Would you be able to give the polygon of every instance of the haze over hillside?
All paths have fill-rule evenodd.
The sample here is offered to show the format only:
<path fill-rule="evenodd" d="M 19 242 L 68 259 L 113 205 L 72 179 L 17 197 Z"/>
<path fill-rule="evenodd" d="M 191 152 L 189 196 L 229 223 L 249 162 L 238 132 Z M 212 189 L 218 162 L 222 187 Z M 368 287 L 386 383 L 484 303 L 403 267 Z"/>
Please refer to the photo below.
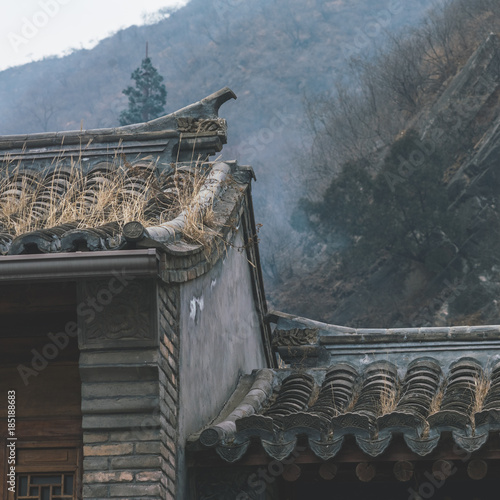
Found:
<path fill-rule="evenodd" d="M 500 323 L 500 260 L 497 255 L 500 242 L 500 210 L 498 202 L 500 171 L 500 4 L 495 0 L 449 0 L 443 8 L 430 11 L 417 29 L 391 39 L 386 48 L 371 61 L 360 61 L 350 69 L 351 81 L 358 85 L 336 85 L 334 98 L 329 97 L 311 105 L 308 110 L 314 130 L 314 145 L 303 163 L 305 172 L 311 172 L 294 216 L 295 227 L 303 230 L 310 245 L 303 246 L 302 260 L 310 259 L 311 265 L 308 270 L 294 268 L 295 276 L 270 297 L 278 308 L 330 322 L 360 327 L 496 324 Z M 310 235 L 311 228 L 324 249 L 323 260 L 311 258 L 309 248 L 319 245 Z"/>
<path fill-rule="evenodd" d="M 496 226 L 488 228 L 488 238 L 477 237 L 476 254 L 471 253 L 469 230 L 448 224 L 447 220 L 465 221 L 463 211 L 445 211 L 445 196 L 460 207 L 464 200 L 488 210 L 493 206 L 495 180 L 480 197 L 466 193 L 459 201 L 439 170 L 425 193 L 425 201 L 438 210 L 413 232 L 419 243 L 409 251 L 404 245 L 406 225 L 398 233 L 391 232 L 398 215 L 397 207 L 387 195 L 381 194 L 382 204 L 373 204 L 377 197 L 377 172 L 390 168 L 390 153 L 407 146 L 396 138 L 410 142 L 426 135 L 439 117 L 438 106 L 456 106 L 454 99 L 442 99 L 454 78 L 473 78 L 459 75 L 470 56 L 496 25 L 497 2 L 490 0 L 449 0 L 438 2 L 433 12 L 425 14 L 432 0 L 415 1 L 237 0 L 193 0 L 187 5 L 156 24 L 126 29 L 104 40 L 92 50 L 80 50 L 62 58 L 53 58 L 0 72 L 0 134 L 115 126 L 128 101 L 121 91 L 130 84 L 130 75 L 143 59 L 147 40 L 154 65 L 164 77 L 168 93 L 166 112 L 174 111 L 228 85 L 239 97 L 223 106 L 220 113 L 228 120 L 229 140 L 222 155 L 254 167 L 258 181 L 254 187 L 256 218 L 263 225 L 260 236 L 263 267 L 272 306 L 328 321 L 357 325 L 431 324 L 465 320 L 464 311 L 477 323 L 493 321 L 498 312 L 494 302 L 498 274 L 488 248 L 495 246 Z M 447 160 L 432 159 L 448 174 L 466 167 L 466 174 L 452 184 L 475 182 L 474 172 L 479 166 L 468 168 L 464 161 L 475 157 L 473 146 L 483 137 L 487 147 L 495 148 L 494 124 L 497 91 L 492 87 L 485 110 L 479 110 L 456 141 L 440 152 Z M 440 279 L 443 255 L 429 241 L 437 236 L 462 271 Z M 359 201 L 349 193 L 358 172 L 364 175 Z M 455 297 L 443 283 L 456 283 L 465 290 L 453 306 Z M 396 191 L 411 197 L 417 184 L 398 183 Z M 343 254 L 359 255 L 362 242 L 366 246 L 360 260 L 342 265 Z M 376 209 L 391 216 L 389 220 L 365 217 Z M 436 296 L 439 310 L 431 312 L 428 305 Z M 395 249 L 406 251 L 406 260 L 394 257 Z M 381 183 L 381 192 L 392 193 L 389 185 Z M 475 90 L 465 84 L 463 92 L 470 95 Z M 497 77 L 494 67 L 489 69 L 493 82 Z M 349 162 L 364 166 L 356 172 Z M 456 309 L 460 302 L 475 305 Z M 495 221 L 494 207 L 487 221 Z"/>
<path fill-rule="evenodd" d="M 304 128 L 303 95 L 313 96 L 318 93 L 328 91 L 349 57 L 357 57 L 372 50 L 386 30 L 393 31 L 417 20 L 430 1 L 364 0 L 349 1 L 301 0 L 192 0 L 189 4 L 157 24 L 126 29 L 103 41 L 92 50 L 80 50 L 62 58 L 53 58 L 0 72 L 0 133 L 6 134 L 116 126 L 120 112 L 127 104 L 122 91 L 130 82 L 130 75 L 144 56 L 146 40 L 154 64 L 165 78 L 168 95 L 166 112 L 174 111 L 227 85 L 237 94 L 238 100 L 223 107 L 222 113 L 229 123 L 229 140 L 223 155 L 254 166 L 259 180 L 255 187 L 257 219 L 264 224 L 264 234 L 273 235 L 276 226 L 285 227 L 295 194 L 297 171 L 289 153 L 309 141 Z M 266 238 L 263 238 L 263 250 L 266 255 Z"/>

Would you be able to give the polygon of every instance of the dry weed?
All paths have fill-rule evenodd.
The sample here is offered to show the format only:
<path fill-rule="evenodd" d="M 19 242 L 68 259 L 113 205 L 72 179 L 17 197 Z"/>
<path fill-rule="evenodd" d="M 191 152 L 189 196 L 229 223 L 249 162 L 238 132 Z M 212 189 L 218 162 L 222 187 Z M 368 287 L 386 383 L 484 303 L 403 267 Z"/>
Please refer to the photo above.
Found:
<path fill-rule="evenodd" d="M 430 425 L 426 420 L 425 423 L 422 433 L 421 438 L 425 439 L 429 438 L 430 432 Z"/>
<path fill-rule="evenodd" d="M 117 155 L 111 164 L 96 175 L 83 176 L 81 158 L 64 165 L 58 161 L 42 172 L 23 170 L 20 165 L 7 161 L 0 169 L 0 229 L 14 237 L 25 233 L 71 223 L 80 228 L 97 227 L 112 222 L 117 222 L 121 225 L 131 221 L 138 221 L 146 227 L 167 222 L 182 214 L 184 221 L 184 234 L 187 239 L 204 245 L 218 233 L 213 229 L 215 221 L 212 198 L 211 203 L 201 204 L 197 196 L 205 184 L 207 169 L 197 164 L 174 166 L 174 172 L 166 176 L 158 176 L 155 162 L 149 157 L 133 165 Z"/>
<path fill-rule="evenodd" d="M 438 412 L 439 412 L 444 395 L 446 384 L 446 380 L 444 380 L 434 396 L 431 402 L 428 416 L 432 415 Z"/>
<path fill-rule="evenodd" d="M 387 384 L 382 392 L 381 391 L 380 399 L 378 403 L 378 411 L 379 417 L 390 413 L 395 410 L 398 400 L 399 388 L 398 386 L 394 387 Z"/>
<path fill-rule="evenodd" d="M 474 414 L 482 411 L 485 399 L 487 395 L 490 388 L 491 382 L 489 377 L 483 372 L 475 378 L 474 383 L 474 391 L 475 395 L 471 411 L 471 422 L 472 430 L 475 431 L 475 423 Z"/>
<path fill-rule="evenodd" d="M 359 390 L 354 390 L 352 396 L 347 405 L 344 411 L 346 413 L 351 412 L 354 408 L 359 398 L 360 392 Z"/>
<path fill-rule="evenodd" d="M 473 414 L 481 411 L 487 394 L 490 388 L 491 382 L 488 376 L 484 373 L 475 379 L 474 384 L 475 393 L 475 397 L 473 409 Z"/>

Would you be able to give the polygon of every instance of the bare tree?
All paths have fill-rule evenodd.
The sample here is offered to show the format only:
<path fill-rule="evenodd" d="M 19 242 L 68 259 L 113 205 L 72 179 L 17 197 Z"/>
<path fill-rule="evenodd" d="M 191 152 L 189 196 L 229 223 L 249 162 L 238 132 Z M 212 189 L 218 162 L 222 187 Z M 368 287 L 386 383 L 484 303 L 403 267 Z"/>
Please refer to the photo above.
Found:
<path fill-rule="evenodd" d="M 21 110 L 27 123 L 28 121 L 35 125 L 27 128 L 43 132 L 49 131 L 55 122 L 57 115 L 61 108 L 58 103 L 56 95 L 52 89 L 45 88 L 43 89 L 33 89 L 31 94 L 21 106 Z"/>

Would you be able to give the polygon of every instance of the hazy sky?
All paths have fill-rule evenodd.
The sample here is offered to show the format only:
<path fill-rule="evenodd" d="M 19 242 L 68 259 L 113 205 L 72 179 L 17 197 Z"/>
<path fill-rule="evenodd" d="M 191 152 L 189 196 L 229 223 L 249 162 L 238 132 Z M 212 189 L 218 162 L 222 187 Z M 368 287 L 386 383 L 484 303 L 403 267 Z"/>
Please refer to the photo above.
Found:
<path fill-rule="evenodd" d="M 99 40 L 122 28 L 147 22 L 150 15 L 164 7 L 184 6 L 190 0 L 20 0 L 7 2 L 3 0 L 0 9 L 0 70 L 8 67 L 26 63 L 46 56 L 63 54 L 74 48 L 90 48 Z"/>

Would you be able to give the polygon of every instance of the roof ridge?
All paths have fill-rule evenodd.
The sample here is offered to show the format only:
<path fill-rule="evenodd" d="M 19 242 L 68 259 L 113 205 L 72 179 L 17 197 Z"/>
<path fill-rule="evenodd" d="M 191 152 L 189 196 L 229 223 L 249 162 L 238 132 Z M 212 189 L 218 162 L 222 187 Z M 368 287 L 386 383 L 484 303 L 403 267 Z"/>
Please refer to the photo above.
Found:
<path fill-rule="evenodd" d="M 124 141 L 133 140 L 139 138 L 143 140 L 154 140 L 165 136 L 174 135 L 180 133 L 178 119 L 182 117 L 200 121 L 207 120 L 219 120 L 218 113 L 220 106 L 231 99 L 236 99 L 234 92 L 227 86 L 199 101 L 176 111 L 146 122 L 123 126 L 107 128 L 34 133 L 28 134 L 0 135 L 0 149 L 10 149 L 16 147 L 20 147 L 24 144 L 33 146 L 75 144 L 86 139 L 95 142 L 110 142 L 119 140 Z M 214 130 L 207 131 L 203 130 L 196 133 L 210 132 Z"/>

